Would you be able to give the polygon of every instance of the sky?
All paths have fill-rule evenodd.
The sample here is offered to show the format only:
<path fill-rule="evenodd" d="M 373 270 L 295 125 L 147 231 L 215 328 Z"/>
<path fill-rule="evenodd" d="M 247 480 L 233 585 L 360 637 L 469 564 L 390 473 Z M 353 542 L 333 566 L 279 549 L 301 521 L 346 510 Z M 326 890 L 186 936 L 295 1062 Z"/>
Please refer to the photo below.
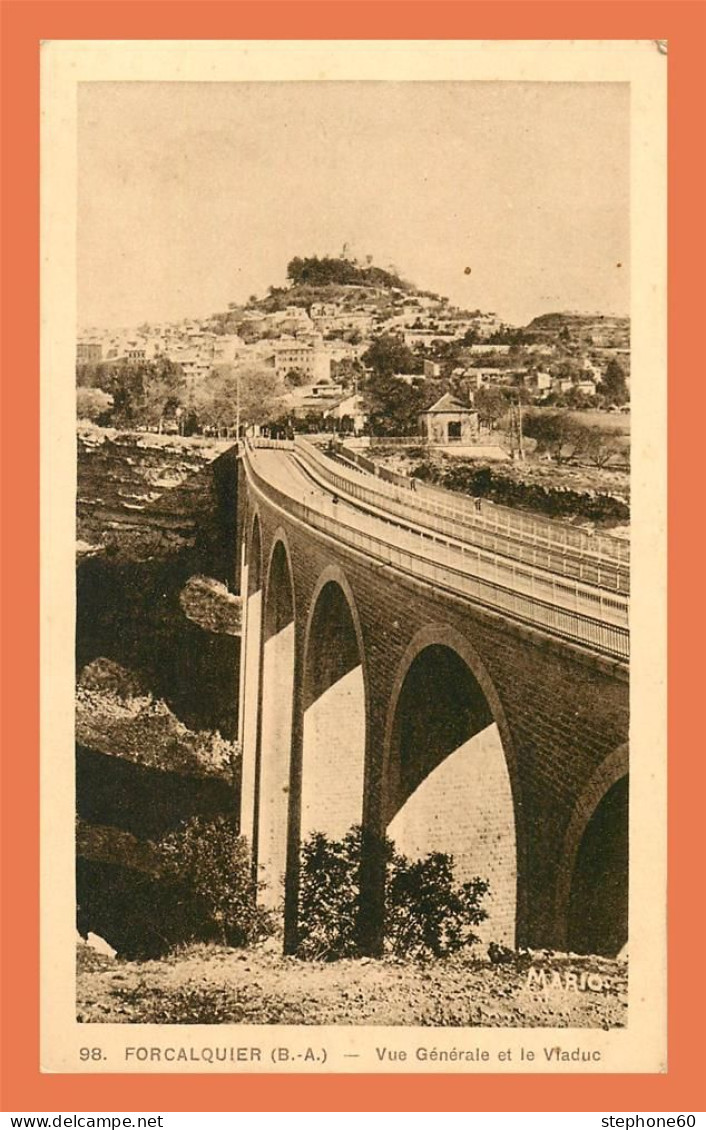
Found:
<path fill-rule="evenodd" d="M 78 317 L 80 326 L 125 326 L 206 316 L 284 282 L 291 257 L 340 253 L 345 243 L 362 260 L 368 254 L 378 266 L 394 265 L 403 277 L 466 308 L 494 312 L 511 324 L 524 324 L 538 314 L 560 310 L 629 314 L 629 86 L 622 83 L 422 82 L 321 82 L 203 83 L 81 82 L 78 105 Z"/>

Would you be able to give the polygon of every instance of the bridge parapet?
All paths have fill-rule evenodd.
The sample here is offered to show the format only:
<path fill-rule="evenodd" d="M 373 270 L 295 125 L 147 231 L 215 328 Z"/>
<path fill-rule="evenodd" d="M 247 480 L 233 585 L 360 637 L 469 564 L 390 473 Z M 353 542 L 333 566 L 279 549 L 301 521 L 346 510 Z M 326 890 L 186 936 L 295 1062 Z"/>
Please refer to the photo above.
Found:
<path fill-rule="evenodd" d="M 254 449 L 268 449 L 293 450 L 295 445 L 293 440 L 285 439 L 279 439 L 262 436 L 258 436 L 246 441 L 246 449 L 248 446 Z"/>
<path fill-rule="evenodd" d="M 567 524 L 548 518 L 528 515 L 509 507 L 479 499 L 467 499 L 435 485 L 419 481 L 415 484 L 413 500 L 415 505 L 423 506 L 423 497 L 432 505 L 437 513 L 441 509 L 445 515 L 456 520 L 471 519 L 475 524 L 484 523 L 498 531 L 518 535 L 535 544 L 569 550 L 609 563 L 629 564 L 630 550 L 629 541 L 573 528 Z M 394 485 L 412 494 L 412 481 L 406 476 L 392 474 L 390 479 L 379 474 L 379 465 L 341 444 L 339 452 L 347 462 L 358 467 L 368 476 L 375 476 L 376 488 L 383 492 Z M 297 436 L 295 443 L 298 447 L 307 442 Z"/>
<path fill-rule="evenodd" d="M 608 560 L 600 545 L 608 539 L 601 539 L 588 550 L 555 541 L 557 530 L 562 528 L 554 524 L 546 529 L 532 521 L 526 534 L 513 527 L 503 515 L 496 517 L 493 512 L 480 514 L 474 506 L 459 507 L 437 498 L 420 497 L 408 487 L 400 487 L 336 463 L 306 441 L 296 439 L 295 453 L 325 484 L 372 507 L 381 507 L 413 522 L 429 526 L 455 540 L 464 541 L 539 568 L 592 585 L 626 595 L 629 591 L 629 565 L 618 557 Z"/>
<path fill-rule="evenodd" d="M 313 529 L 372 558 L 434 586 L 506 615 L 513 619 L 620 661 L 626 661 L 630 654 L 625 599 L 549 575 L 543 576 L 516 562 L 461 544 L 451 552 L 447 543 L 433 536 L 402 537 L 394 522 L 378 518 L 371 520 L 362 515 L 352 524 L 345 521 L 336 506 L 327 514 L 322 505 L 312 506 L 275 486 L 256 466 L 257 458 L 253 450 L 247 450 L 244 465 L 251 487 L 268 501 Z M 486 575 L 480 575 L 479 565 L 483 565 Z M 580 611 L 580 603 L 592 611 Z M 434 549 L 433 556 L 428 553 L 429 543 Z"/>

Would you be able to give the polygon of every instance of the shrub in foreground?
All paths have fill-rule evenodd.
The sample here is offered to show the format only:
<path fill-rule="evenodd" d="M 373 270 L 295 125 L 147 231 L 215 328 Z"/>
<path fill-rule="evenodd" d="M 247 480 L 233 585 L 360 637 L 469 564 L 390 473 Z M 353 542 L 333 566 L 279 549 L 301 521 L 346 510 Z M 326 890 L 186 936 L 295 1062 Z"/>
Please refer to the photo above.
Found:
<path fill-rule="evenodd" d="M 479 940 L 473 929 L 488 917 L 481 904 L 488 890 L 488 882 L 478 877 L 462 884 L 454 877 L 454 861 L 451 855 L 435 852 L 413 862 L 398 852 L 387 838 L 384 844 L 386 871 L 385 908 L 385 947 L 388 953 L 409 957 L 438 957 L 448 955 Z M 321 833 L 313 833 L 303 845 L 301 858 L 299 915 L 300 927 L 299 956 L 308 959 L 330 960 L 358 955 L 357 925 L 359 906 L 359 880 L 361 857 L 361 828 L 355 826 L 340 840 L 334 840 Z"/>
<path fill-rule="evenodd" d="M 247 945 L 271 934 L 274 929 L 273 915 L 257 904 L 257 884 L 252 880 L 249 850 L 246 840 L 238 834 L 234 819 L 223 815 L 212 819 L 196 817 L 162 839 L 156 846 L 161 877 L 173 883 L 176 914 L 181 903 L 190 908 L 192 922 L 196 911 L 196 927 L 192 929 L 192 938 L 205 941 L 214 940 L 229 946 Z"/>

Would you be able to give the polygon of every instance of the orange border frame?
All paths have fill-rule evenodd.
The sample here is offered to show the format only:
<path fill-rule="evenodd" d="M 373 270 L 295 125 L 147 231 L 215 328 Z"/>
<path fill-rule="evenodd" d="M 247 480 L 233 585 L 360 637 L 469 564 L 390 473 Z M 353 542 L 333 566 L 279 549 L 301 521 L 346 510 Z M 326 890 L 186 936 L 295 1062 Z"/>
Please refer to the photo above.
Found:
<path fill-rule="evenodd" d="M 705 8 L 699 0 L 590 2 L 384 0 L 380 2 L 273 0 L 247 3 L 191 0 L 65 2 L 58 0 L 0 0 L 3 30 L 4 249 L 3 514 L 6 525 L 3 562 L 4 752 L 4 1073 L 4 1111 L 232 1111 L 389 1111 L 578 1110 L 697 1111 L 703 1108 L 702 1022 L 706 1013 L 700 951 L 705 939 L 698 850 L 703 816 L 704 754 L 695 707 L 703 694 L 700 638 L 693 621 L 700 610 L 692 595 L 701 585 L 701 562 L 693 530 L 701 505 L 696 454 L 703 429 L 703 377 L 694 370 L 702 358 L 705 177 L 699 136 L 703 136 Z M 365 1076 L 315 1076 L 256 1076 L 40 1075 L 38 1068 L 38 284 L 39 123 L 38 46 L 39 39 L 371 39 L 669 39 L 670 202 L 669 601 L 669 1070 L 665 1075 L 543 1076 Z"/>

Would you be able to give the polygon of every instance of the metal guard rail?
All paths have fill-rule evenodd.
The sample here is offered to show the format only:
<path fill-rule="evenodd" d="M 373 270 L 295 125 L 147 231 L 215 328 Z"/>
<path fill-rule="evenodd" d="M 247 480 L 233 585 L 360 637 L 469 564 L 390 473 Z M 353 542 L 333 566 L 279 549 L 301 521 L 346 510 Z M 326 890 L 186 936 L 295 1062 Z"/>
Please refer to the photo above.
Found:
<path fill-rule="evenodd" d="M 630 542 L 600 534 L 589 534 L 548 518 L 543 519 L 525 516 L 518 511 L 497 503 L 492 503 L 492 510 L 486 501 L 481 500 L 481 516 L 494 525 L 516 535 L 521 535 L 546 546 L 562 547 L 595 557 L 598 561 L 617 562 L 629 567 Z M 474 504 L 460 493 L 455 496 L 453 504 L 448 501 L 449 495 L 453 493 L 443 488 L 418 480 L 416 488 L 416 497 L 425 494 L 433 496 L 442 507 L 473 514 L 475 520 L 479 516 Z M 360 467 L 364 472 L 374 476 L 381 486 L 385 480 L 379 473 L 379 465 L 341 444 L 340 453 L 347 461 Z M 397 483 L 405 489 L 409 489 L 409 483 Z M 407 476 L 394 476 L 402 481 Z"/>
<path fill-rule="evenodd" d="M 629 575 L 617 564 L 602 564 L 564 547 L 559 549 L 542 545 L 523 543 L 516 534 L 498 533 L 497 526 L 489 528 L 486 522 L 469 522 L 467 512 L 444 507 L 446 514 L 454 514 L 453 518 L 439 516 L 439 506 L 417 498 L 410 492 L 409 499 L 402 496 L 408 492 L 374 479 L 376 486 L 369 486 L 370 475 L 339 467 L 310 444 L 297 440 L 293 446 L 297 456 L 319 473 L 337 490 L 371 506 L 380 506 L 383 501 L 386 508 L 411 521 L 419 521 L 422 514 L 432 516 L 434 529 L 452 538 L 470 543 L 538 568 L 549 570 L 563 576 L 625 595 L 629 593 Z"/>
<path fill-rule="evenodd" d="M 629 655 L 629 631 L 627 627 L 611 624 L 581 612 L 554 605 L 537 597 L 517 592 L 496 582 L 468 574 L 447 564 L 439 564 L 409 550 L 396 547 L 369 533 L 356 529 L 293 498 L 270 483 L 255 469 L 246 447 L 244 464 L 249 480 L 260 494 L 311 527 L 386 564 L 402 570 L 449 592 L 476 601 L 493 610 L 503 612 L 526 624 L 558 637 L 581 645 L 622 662 L 627 662 Z M 283 445 L 288 441 L 271 441 Z"/>
<path fill-rule="evenodd" d="M 255 448 L 289 450 L 294 450 L 295 444 L 294 440 L 288 439 L 278 439 L 267 437 L 260 436 L 252 438 L 246 437 L 245 444 L 246 448 Z"/>
<path fill-rule="evenodd" d="M 475 568 L 477 574 L 482 567 L 494 574 L 494 579 L 504 587 L 503 580 L 507 579 L 510 591 L 517 591 L 519 582 L 531 590 L 529 595 L 541 599 L 548 594 L 554 602 L 563 602 L 563 606 L 575 604 L 578 612 L 578 600 L 594 605 L 605 615 L 606 610 L 621 619 L 627 624 L 627 602 L 624 596 L 608 594 L 570 578 L 564 579 L 543 569 L 538 571 L 530 566 L 522 566 L 503 554 L 485 551 L 473 545 L 455 540 L 449 542 L 442 533 L 421 528 L 412 531 L 399 520 L 384 512 L 376 515 L 362 514 L 362 522 L 381 521 L 397 530 L 401 530 L 408 536 L 432 542 L 453 557 L 461 558 L 466 568 L 461 566 L 460 571 L 464 573 Z"/>
<path fill-rule="evenodd" d="M 396 530 L 400 530 L 409 538 L 427 540 L 438 546 L 453 557 L 461 558 L 465 567 L 459 568 L 462 573 L 475 568 L 477 574 L 482 566 L 493 574 L 496 581 L 501 574 L 507 579 L 511 591 L 517 591 L 518 581 L 530 590 L 529 594 L 540 599 L 549 594 L 555 603 L 559 601 L 571 608 L 572 601 L 579 612 L 578 600 L 597 606 L 604 621 L 606 610 L 627 624 L 627 600 L 621 595 L 610 595 L 573 579 L 564 579 L 543 569 L 538 571 L 529 565 L 524 567 L 505 555 L 486 552 L 475 546 L 456 540 L 449 542 L 443 534 L 419 527 L 414 530 L 384 511 L 375 515 L 363 513 L 360 522 L 355 525 L 356 530 L 364 530 L 367 522 L 382 522 Z M 341 522 L 347 528 L 349 523 Z"/>

